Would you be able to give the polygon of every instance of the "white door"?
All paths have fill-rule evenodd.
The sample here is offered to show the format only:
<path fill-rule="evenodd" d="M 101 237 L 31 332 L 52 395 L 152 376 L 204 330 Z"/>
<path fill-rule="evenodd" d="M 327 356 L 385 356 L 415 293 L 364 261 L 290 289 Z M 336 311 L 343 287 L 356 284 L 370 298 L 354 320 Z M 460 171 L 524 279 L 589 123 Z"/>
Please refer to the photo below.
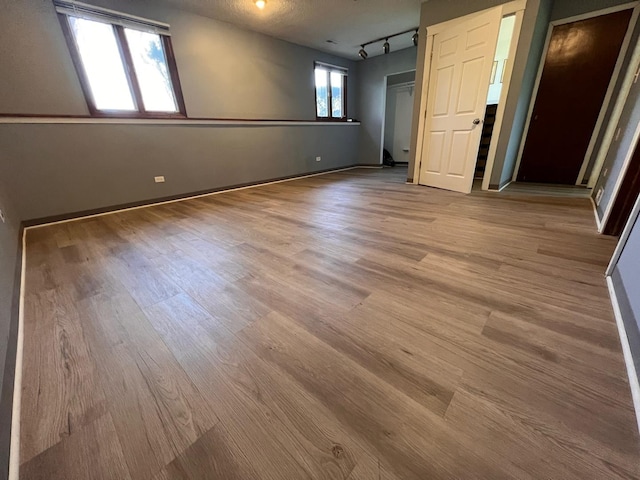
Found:
<path fill-rule="evenodd" d="M 392 154 L 396 162 L 409 162 L 409 149 L 410 143 L 413 108 L 413 97 L 414 87 L 405 87 L 398 90 L 396 96 L 395 123 L 393 142 L 393 150 Z"/>
<path fill-rule="evenodd" d="M 501 8 L 496 8 L 455 24 L 434 36 L 428 94 L 419 183 L 425 185 L 466 193 L 471 192 L 491 73 L 502 13 Z"/>

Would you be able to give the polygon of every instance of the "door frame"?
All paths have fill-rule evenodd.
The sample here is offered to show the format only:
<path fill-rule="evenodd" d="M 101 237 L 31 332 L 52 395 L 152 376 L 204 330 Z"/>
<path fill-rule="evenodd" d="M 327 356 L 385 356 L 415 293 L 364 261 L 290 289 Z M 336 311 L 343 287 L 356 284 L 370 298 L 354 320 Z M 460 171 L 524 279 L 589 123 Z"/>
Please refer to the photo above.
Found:
<path fill-rule="evenodd" d="M 516 181 L 520 168 L 525 146 L 538 93 L 552 34 L 555 27 L 629 9 L 633 9 L 628 29 L 623 40 L 621 47 L 603 103 L 578 175 L 574 185 L 582 185 L 588 165 L 593 153 L 598 136 L 603 126 L 605 116 L 615 92 L 615 86 L 621 72 L 623 62 L 629 48 L 634 28 L 640 12 L 640 1 L 633 1 L 627 3 L 574 16 L 552 21 L 549 24 L 542 54 L 527 115 L 523 134 L 520 143 L 516 163 L 511 181 Z M 589 188 L 593 187 L 589 181 Z M 596 164 L 593 165 L 595 172 Z"/>
<path fill-rule="evenodd" d="M 628 151 L 626 152 L 624 161 L 622 167 L 614 185 L 609 202 L 598 225 L 598 233 L 603 233 L 612 212 L 619 193 L 629 168 L 629 166 L 636 150 L 636 148 L 640 148 L 640 122 L 637 126 Z"/>
<path fill-rule="evenodd" d="M 383 157 L 384 143 L 386 124 L 386 110 L 388 87 L 388 77 L 401 74 L 412 72 L 416 72 L 417 76 L 417 68 L 391 73 L 384 76 L 383 87 L 382 117 L 381 125 L 380 152 L 380 156 L 379 161 L 380 165 L 383 165 Z M 415 86 L 415 79 L 414 84 Z"/>
<path fill-rule="evenodd" d="M 424 144 L 425 128 L 428 126 L 426 120 L 431 71 L 431 62 L 435 35 L 449 28 L 495 8 L 502 8 L 501 16 L 517 15 L 509 51 L 509 59 L 515 58 L 520 37 L 523 18 L 527 0 L 515 0 L 505 4 L 482 10 L 460 17 L 430 26 L 426 27 L 426 42 L 424 68 L 418 119 L 418 125 L 416 147 L 414 159 L 413 184 L 419 184 L 420 178 L 421 163 Z M 506 101 L 508 94 L 514 61 L 508 62 L 492 135 L 492 140 L 499 137 L 501 132 Z M 494 166 L 497 147 L 496 142 L 492 141 L 490 147 L 482 185 L 482 190 L 488 190 L 492 171 Z"/>

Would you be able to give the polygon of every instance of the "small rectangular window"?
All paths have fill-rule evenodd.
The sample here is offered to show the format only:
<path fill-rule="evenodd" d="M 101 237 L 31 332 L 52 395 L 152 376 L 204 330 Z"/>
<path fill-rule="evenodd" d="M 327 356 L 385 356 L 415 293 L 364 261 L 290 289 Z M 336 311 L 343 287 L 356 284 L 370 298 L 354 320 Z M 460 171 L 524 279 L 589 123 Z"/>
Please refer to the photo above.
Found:
<path fill-rule="evenodd" d="M 347 70 L 343 68 L 316 62 L 314 70 L 316 101 L 316 115 L 318 120 L 345 120 L 347 116 L 346 105 L 347 83 Z"/>
<path fill-rule="evenodd" d="M 55 5 L 92 115 L 101 116 L 164 117 L 182 117 L 186 115 L 167 25 L 71 1 L 55 0 Z"/>

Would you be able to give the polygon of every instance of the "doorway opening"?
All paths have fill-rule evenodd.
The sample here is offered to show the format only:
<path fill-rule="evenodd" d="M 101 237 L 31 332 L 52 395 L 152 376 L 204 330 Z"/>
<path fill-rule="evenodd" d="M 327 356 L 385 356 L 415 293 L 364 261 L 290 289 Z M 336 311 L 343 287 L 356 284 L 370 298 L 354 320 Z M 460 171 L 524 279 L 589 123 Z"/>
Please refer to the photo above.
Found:
<path fill-rule="evenodd" d="M 415 89 L 415 70 L 404 72 L 386 76 L 385 109 L 383 128 L 383 164 L 406 167 L 409 162 L 411 134 Z"/>
<path fill-rule="evenodd" d="M 470 194 L 476 178 L 482 180 L 481 189 L 488 190 L 507 102 L 510 82 L 526 5 L 526 0 L 516 0 L 503 5 L 428 27 L 422 90 L 420 101 L 413 180 L 420 184 Z"/>
<path fill-rule="evenodd" d="M 627 4 L 551 23 L 525 130 L 513 178 L 516 182 L 523 182 L 587 187 L 588 168 L 596 140 L 602 127 L 603 117 L 608 108 L 624 57 L 628 48 L 630 33 L 633 28 L 636 4 Z"/>
<path fill-rule="evenodd" d="M 484 116 L 482 131 L 474 176 L 474 188 L 481 188 L 481 183 L 485 174 L 498 108 L 502 95 L 510 49 L 515 29 L 516 19 L 516 14 L 510 14 L 502 18 L 498 35 L 498 39 L 492 68 L 486 108 Z"/>

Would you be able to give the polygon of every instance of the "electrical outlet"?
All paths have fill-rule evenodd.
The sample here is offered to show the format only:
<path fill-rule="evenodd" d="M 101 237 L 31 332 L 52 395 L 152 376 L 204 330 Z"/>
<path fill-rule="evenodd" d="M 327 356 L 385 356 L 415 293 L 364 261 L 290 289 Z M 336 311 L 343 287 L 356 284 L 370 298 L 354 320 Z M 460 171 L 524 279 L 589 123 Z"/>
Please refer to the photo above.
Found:
<path fill-rule="evenodd" d="M 322 159 L 322 157 L 321 156 L 317 156 L 316 158 L 316 162 L 320 162 Z"/>
<path fill-rule="evenodd" d="M 595 201 L 597 206 L 600 204 L 604 192 L 604 188 L 602 186 L 597 192 Z"/>
<path fill-rule="evenodd" d="M 606 177 L 608 174 L 608 168 L 605 168 L 603 171 L 603 178 L 607 178 Z"/>
<path fill-rule="evenodd" d="M 0 220 L 3 222 L 1 223 L 5 223 L 5 217 L 4 213 L 0 208 Z"/>
<path fill-rule="evenodd" d="M 163 176 L 156 176 L 154 177 L 155 183 L 164 183 L 165 181 L 165 177 Z"/>

